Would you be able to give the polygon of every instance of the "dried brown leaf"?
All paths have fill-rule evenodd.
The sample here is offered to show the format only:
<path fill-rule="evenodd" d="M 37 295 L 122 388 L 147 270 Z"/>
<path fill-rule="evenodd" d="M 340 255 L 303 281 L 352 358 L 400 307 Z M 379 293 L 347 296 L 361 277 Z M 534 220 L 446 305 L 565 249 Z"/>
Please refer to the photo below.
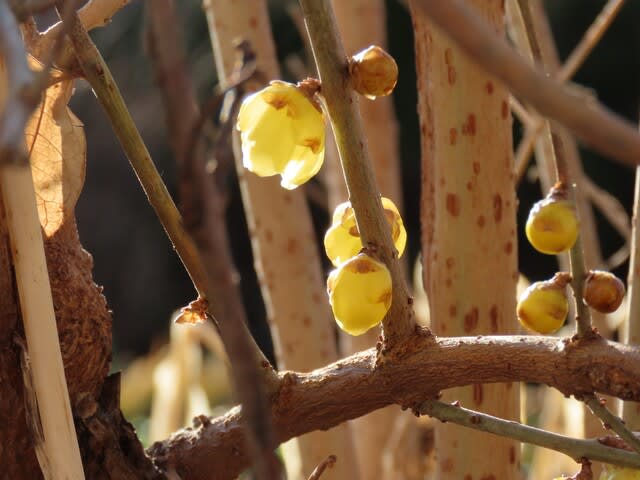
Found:
<path fill-rule="evenodd" d="M 51 237 L 68 218 L 73 218 L 75 207 L 84 183 L 86 164 L 86 141 L 82 122 L 71 111 L 67 105 L 73 91 L 73 80 L 60 80 L 47 88 L 42 101 L 29 120 L 25 129 L 25 138 L 30 161 L 37 200 L 37 206 L 41 224 L 47 237 Z M 29 60 L 32 68 L 38 71 L 43 66 L 30 56 Z M 59 73 L 54 72 L 54 78 L 61 77 Z"/>

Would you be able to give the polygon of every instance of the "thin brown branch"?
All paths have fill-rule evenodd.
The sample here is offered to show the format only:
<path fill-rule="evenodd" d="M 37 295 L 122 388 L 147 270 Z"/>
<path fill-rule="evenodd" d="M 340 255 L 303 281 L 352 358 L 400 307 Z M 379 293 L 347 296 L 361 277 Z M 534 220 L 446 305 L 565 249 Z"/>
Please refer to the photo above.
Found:
<path fill-rule="evenodd" d="M 640 167 L 636 168 L 635 177 L 633 210 L 632 223 L 632 232 L 630 236 L 630 257 L 627 281 L 628 295 L 628 312 L 622 328 L 623 332 L 623 341 L 628 344 L 635 345 L 640 344 L 640 223 Z M 628 402 L 624 402 L 622 406 L 622 417 L 632 428 L 637 429 L 640 425 L 640 412 L 637 406 Z"/>
<path fill-rule="evenodd" d="M 282 442 L 310 431 L 328 428 L 394 403 L 406 407 L 415 407 L 444 389 L 478 383 L 509 382 L 523 381 L 550 385 L 565 394 L 589 394 L 595 391 L 636 401 L 640 400 L 640 349 L 607 341 L 598 337 L 588 340 L 574 341 L 552 337 L 508 336 L 434 338 L 429 335 L 413 335 L 404 342 L 404 354 L 400 362 L 388 361 L 376 368 L 376 349 L 364 351 L 325 367 L 306 374 L 287 372 L 282 375 L 282 387 L 272 400 L 271 410 L 277 441 Z M 164 469 L 174 468 L 179 474 L 194 480 L 234 478 L 250 462 L 246 451 L 240 410 L 236 407 L 219 419 L 201 419 L 196 428 L 184 430 L 152 446 L 149 451 L 156 465 Z M 468 368 L 479 364 L 483 368 Z"/>
<path fill-rule="evenodd" d="M 383 213 L 379 190 L 375 180 L 359 108 L 358 94 L 349 86 L 346 54 L 339 35 L 330 1 L 299 0 L 301 5 L 322 86 L 322 92 L 331 121 L 349 194 L 349 198 L 356 214 L 356 220 L 363 244 L 368 251 L 385 263 L 390 270 L 393 282 L 392 307 L 383 322 L 384 337 L 389 347 L 413 331 L 415 324 L 411 302 L 402 267 L 397 258 L 397 253 L 392 241 L 389 225 Z"/>
<path fill-rule="evenodd" d="M 156 168 L 128 110 L 106 63 L 77 16 L 73 15 L 69 34 L 74 50 L 85 76 L 110 119 L 113 128 L 147 196 L 183 263 L 200 297 L 206 298 L 208 280 L 196 247 L 191 237 L 187 234 L 181 216 Z"/>
<path fill-rule="evenodd" d="M 200 117 L 184 53 L 182 33 L 179 29 L 173 0 L 158 0 L 145 10 L 149 19 L 148 44 L 156 75 L 164 100 L 170 138 L 180 169 L 179 187 L 187 229 L 196 242 L 208 274 L 208 298 L 216 299 L 213 310 L 219 321 L 219 330 L 230 360 L 236 394 L 243 407 L 244 416 L 249 432 L 248 443 L 257 477 L 261 479 L 278 478 L 278 462 L 274 455 L 275 444 L 267 408 L 267 397 L 265 393 L 265 372 L 271 372 L 268 362 L 254 341 L 246 325 L 246 316 L 238 290 L 228 241 L 220 192 L 206 171 L 205 153 L 201 143 L 191 147 L 193 127 Z"/>
<path fill-rule="evenodd" d="M 640 163 L 640 136 L 630 124 L 608 110 L 598 102 L 587 103 L 554 80 L 549 78 L 542 72 L 533 68 L 503 40 L 499 39 L 483 20 L 473 15 L 461 0 L 452 0 L 445 2 L 437 0 L 422 0 L 417 3 L 421 12 L 428 16 L 442 28 L 481 66 L 504 82 L 513 92 L 528 102 L 542 114 L 558 121 L 571 129 L 573 133 L 587 144 L 625 164 L 634 166 Z"/>
<path fill-rule="evenodd" d="M 613 430 L 621 439 L 625 441 L 627 445 L 637 453 L 640 453 L 640 440 L 629 429 L 619 417 L 615 415 L 606 408 L 604 401 L 598 398 L 594 395 L 587 395 L 581 398 L 592 412 L 595 415 L 602 420 L 606 429 Z"/>
<path fill-rule="evenodd" d="M 509 421 L 490 415 L 434 400 L 428 400 L 419 406 L 419 412 L 436 418 L 444 422 L 448 422 L 489 433 L 508 437 L 526 443 L 555 450 L 569 456 L 578 462 L 585 458 L 607 462 L 617 462 L 624 463 L 628 466 L 640 465 L 640 456 L 624 450 L 603 445 L 596 439 L 576 439 L 529 426 L 513 421 Z M 585 479 L 585 476 L 577 478 Z"/>
<path fill-rule="evenodd" d="M 336 461 L 337 460 L 335 455 L 330 455 L 320 464 L 313 471 L 308 478 L 308 480 L 319 480 L 324 472 L 328 468 L 332 468 Z"/>
<path fill-rule="evenodd" d="M 87 30 L 89 30 L 107 25 L 118 11 L 127 5 L 132 0 L 89 0 L 77 13 L 82 24 Z M 47 43 L 53 41 L 63 28 L 63 22 L 61 21 L 52 26 L 44 33 L 43 42 Z"/>
<path fill-rule="evenodd" d="M 624 4 L 624 0 L 609 0 L 585 33 L 578 44 L 573 50 L 557 74 L 558 81 L 563 82 L 571 78 L 577 71 L 598 43 L 613 21 Z"/>
<path fill-rule="evenodd" d="M 582 175 L 584 176 L 576 181 L 580 186 L 583 193 L 593 205 L 593 206 L 599 210 L 609 223 L 625 241 L 625 243 L 629 241 L 631 234 L 630 218 L 621 202 L 613 195 L 598 185 L 587 175 Z"/>
<path fill-rule="evenodd" d="M 583 36 L 568 58 L 558 71 L 555 78 L 561 83 L 568 81 L 583 63 L 602 37 L 615 18 L 625 0 L 609 0 L 608 2 Z M 516 185 L 520 182 L 525 172 L 536 141 L 544 125 L 544 120 L 534 114 L 529 119 L 531 120 L 524 137 L 518 145 L 515 162 L 516 178 Z M 527 1 L 518 0 L 518 5 L 528 13 L 528 19 L 532 22 L 531 13 Z M 532 24 L 525 22 L 527 32 Z M 538 44 L 538 52 L 541 50 Z M 523 12 L 523 21 L 525 16 Z"/>

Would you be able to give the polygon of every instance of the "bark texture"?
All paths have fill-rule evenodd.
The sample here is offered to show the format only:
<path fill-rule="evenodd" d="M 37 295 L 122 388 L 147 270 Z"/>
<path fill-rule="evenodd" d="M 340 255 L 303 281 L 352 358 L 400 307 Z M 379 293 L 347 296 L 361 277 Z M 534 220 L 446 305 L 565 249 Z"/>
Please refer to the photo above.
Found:
<path fill-rule="evenodd" d="M 440 335 L 506 334 L 518 331 L 515 319 L 517 270 L 516 201 L 512 170 L 513 164 L 510 112 L 507 89 L 467 57 L 455 43 L 421 15 L 414 15 L 423 173 L 421 210 L 424 283 L 429 299 L 433 331 Z M 436 424 L 436 449 L 438 478 L 462 480 L 473 472 L 474 477 L 510 479 L 519 477 L 519 444 L 512 440 L 484 435 L 447 424 Z M 460 401 L 461 405 L 505 418 L 517 420 L 519 416 L 519 387 L 510 385 L 474 385 L 444 392 L 444 400 Z M 500 0 L 468 2 L 500 35 L 504 35 L 504 2 Z"/>
<path fill-rule="evenodd" d="M 387 361 L 376 367 L 377 352 L 373 348 L 306 374 L 283 372 L 283 385 L 273 400 L 271 408 L 277 441 L 281 442 L 310 431 L 328 428 L 394 403 L 410 408 L 448 388 L 485 383 L 522 381 L 546 384 L 556 388 L 566 395 L 596 391 L 636 401 L 640 401 L 640 349 L 606 341 L 601 338 L 578 342 L 560 338 L 527 336 L 434 338 L 428 335 L 418 333 L 403 343 L 403 356 L 394 362 Z M 192 480 L 219 480 L 235 478 L 248 465 L 249 459 L 245 447 L 240 408 L 234 408 L 220 418 L 199 418 L 193 428 L 178 432 L 165 441 L 154 444 L 147 452 L 161 470 L 174 469 L 184 478 Z"/>
<path fill-rule="evenodd" d="M 108 371 L 111 355 L 111 316 L 100 288 L 94 283 L 91 274 L 92 258 L 81 246 L 74 221 L 70 219 L 51 237 L 45 239 L 45 250 L 64 365 L 72 408 L 84 397 L 97 398 Z M 17 296 L 12 269 L 4 211 L 0 209 L 0 330 L 0 443 L 0 462 L 3 466 L 2 478 L 42 478 L 32 445 L 32 439 L 27 427 L 23 393 L 23 382 L 20 364 L 20 349 L 14 340 L 24 335 L 18 309 Z"/>

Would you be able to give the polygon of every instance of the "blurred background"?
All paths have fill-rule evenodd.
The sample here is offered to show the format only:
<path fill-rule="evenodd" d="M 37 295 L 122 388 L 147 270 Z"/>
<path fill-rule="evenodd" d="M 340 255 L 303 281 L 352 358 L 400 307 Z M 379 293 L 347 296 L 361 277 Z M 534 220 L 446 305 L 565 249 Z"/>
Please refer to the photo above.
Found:
<path fill-rule="evenodd" d="M 85 124 L 88 148 L 86 184 L 77 208 L 78 227 L 83 245 L 94 257 L 94 279 L 102 286 L 113 313 L 114 371 L 127 366 L 137 357 L 153 358 L 168 341 L 171 313 L 194 299 L 194 290 L 145 197 L 101 109 L 86 83 L 79 81 L 70 107 Z M 161 100 L 144 47 L 144 1 L 134 1 L 115 16 L 111 24 L 91 33 L 110 67 L 155 162 L 170 190 L 175 193 L 175 166 L 169 146 Z M 592 90 L 609 109 L 637 123 L 640 69 L 640 2 L 628 1 L 609 30 L 574 78 L 575 82 Z M 405 211 L 404 218 L 409 234 L 409 257 L 412 265 L 418 254 L 419 229 L 418 214 L 420 159 L 411 20 L 402 1 L 387 0 L 389 50 L 399 65 L 401 75 L 393 97 L 399 121 Z M 228 229 L 251 329 L 267 354 L 272 358 L 272 348 L 256 276 L 236 179 L 232 169 L 225 181 L 228 204 Z M 199 0 L 183 0 L 178 3 L 184 28 L 191 73 L 203 103 L 217 82 L 207 27 Z M 561 57 L 566 57 L 604 5 L 602 0 L 558 0 L 545 2 Z M 276 0 L 269 3 L 278 54 L 286 80 L 297 80 L 287 65 L 309 61 L 291 13 L 291 1 Z M 617 197 L 630 216 L 634 178 L 632 169 L 620 166 L 592 151 L 581 149 L 584 169 L 596 183 Z M 535 254 L 520 228 L 519 258 L 521 270 L 531 281 L 549 277 L 557 268 L 554 257 Z M 322 184 L 315 181 L 306 188 L 320 243 L 329 220 Z M 531 206 L 541 195 L 533 166 L 519 188 L 518 223 L 523 226 Z M 605 259 L 621 248 L 625 241 L 602 215 L 595 211 Z M 149 402 L 132 407 L 135 416 L 147 418 Z M 614 272 L 626 279 L 628 261 L 624 261 Z M 518 140 L 522 132 L 520 125 L 514 120 L 514 141 Z M 228 393 L 207 391 L 208 396 L 220 395 L 223 400 Z M 225 375 L 219 368 L 214 375 Z"/>

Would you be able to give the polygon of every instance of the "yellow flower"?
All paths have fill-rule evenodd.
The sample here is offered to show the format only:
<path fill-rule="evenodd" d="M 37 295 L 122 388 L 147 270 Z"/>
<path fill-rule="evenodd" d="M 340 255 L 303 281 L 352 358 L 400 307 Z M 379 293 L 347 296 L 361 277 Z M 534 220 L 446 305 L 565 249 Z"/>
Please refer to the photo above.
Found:
<path fill-rule="evenodd" d="M 338 266 L 343 262 L 356 255 L 363 247 L 356 223 L 354 211 L 349 201 L 336 206 L 333 216 L 332 225 L 325 234 L 324 244 L 327 255 L 334 265 Z M 402 219 L 397 208 L 393 202 L 386 197 L 381 198 L 385 216 L 391 228 L 392 239 L 399 255 L 402 256 L 406 245 L 407 236 Z"/>
<path fill-rule="evenodd" d="M 380 323 L 390 308 L 392 296 L 392 282 L 390 273 L 384 264 L 363 253 L 361 253 L 347 261 L 331 272 L 327 281 L 327 290 L 330 302 L 335 319 L 340 328 L 347 333 L 355 336 L 363 334 Z"/>
<path fill-rule="evenodd" d="M 245 98 L 238 114 L 237 128 L 241 133 L 243 160 L 244 167 L 260 176 L 281 175 L 281 185 L 287 189 L 293 189 L 307 181 L 318 172 L 324 159 L 325 141 L 325 131 L 322 113 L 316 107 L 295 85 L 279 81 L 273 81 L 265 88 Z"/>

